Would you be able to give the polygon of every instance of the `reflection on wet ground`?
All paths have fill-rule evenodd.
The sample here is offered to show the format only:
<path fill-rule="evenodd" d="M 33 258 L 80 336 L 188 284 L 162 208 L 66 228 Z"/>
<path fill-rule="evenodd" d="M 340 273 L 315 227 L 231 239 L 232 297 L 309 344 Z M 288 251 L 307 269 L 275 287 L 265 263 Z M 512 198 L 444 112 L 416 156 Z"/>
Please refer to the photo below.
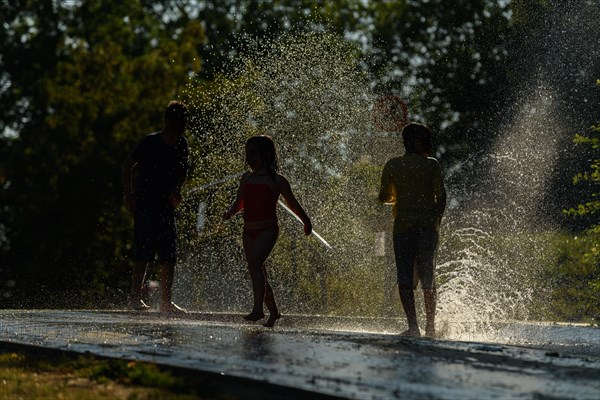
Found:
<path fill-rule="evenodd" d="M 183 318 L 168 318 L 156 313 L 141 314 L 104 311 L 24 310 L 0 310 L 0 341 L 97 354 L 104 356 L 143 360 L 179 367 L 253 379 L 340 397 L 367 399 L 388 398 L 418 399 L 429 398 L 464 399 L 509 398 L 563 398 L 600 399 L 600 329 L 590 327 L 532 324 L 506 324 L 499 326 L 495 338 L 506 337 L 504 342 L 417 339 L 403 338 L 389 332 L 395 321 L 374 322 L 369 320 L 345 320 L 340 318 L 285 316 L 280 326 L 273 329 L 242 322 L 240 315 L 224 314 L 191 313 Z"/>

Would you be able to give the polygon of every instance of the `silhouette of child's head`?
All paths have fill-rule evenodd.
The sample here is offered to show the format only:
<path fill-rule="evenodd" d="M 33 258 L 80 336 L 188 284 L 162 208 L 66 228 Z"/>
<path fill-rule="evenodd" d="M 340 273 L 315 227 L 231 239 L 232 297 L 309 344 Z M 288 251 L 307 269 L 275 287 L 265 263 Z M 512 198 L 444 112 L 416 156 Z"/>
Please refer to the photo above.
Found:
<path fill-rule="evenodd" d="M 268 135 L 260 135 L 258 136 L 254 136 L 248 139 L 246 143 L 246 163 L 254 170 L 263 166 L 267 168 L 271 174 L 278 172 L 278 161 L 275 146 L 273 141 Z"/>
<path fill-rule="evenodd" d="M 171 124 L 175 127 L 182 131 L 184 130 L 187 124 L 189 116 L 189 112 L 187 106 L 183 102 L 177 101 L 171 101 L 166 108 L 164 114 L 165 123 Z"/>
<path fill-rule="evenodd" d="M 408 153 L 419 154 L 423 153 L 427 154 L 431 154 L 433 147 L 433 139 L 431 130 L 427 126 L 416 123 L 410 123 L 403 128 L 402 135 L 404 146 Z"/>

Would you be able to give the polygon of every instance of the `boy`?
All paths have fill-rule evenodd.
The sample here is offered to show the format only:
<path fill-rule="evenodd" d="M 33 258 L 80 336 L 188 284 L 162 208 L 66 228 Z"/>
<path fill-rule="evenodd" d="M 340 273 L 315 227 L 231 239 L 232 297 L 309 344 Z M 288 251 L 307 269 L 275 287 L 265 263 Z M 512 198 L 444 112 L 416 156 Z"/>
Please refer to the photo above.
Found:
<path fill-rule="evenodd" d="M 429 156 L 433 148 L 431 131 L 427 126 L 411 122 L 401 131 L 406 152 L 404 156 L 391 159 L 386 164 L 383 170 L 379 195 L 379 202 L 393 205 L 394 222 L 393 237 L 398 279 L 399 294 L 408 323 L 408 329 L 401 335 L 419 337 L 420 333 L 417 320 L 414 301 L 414 291 L 416 280 L 414 274 L 416 270 L 423 289 L 426 314 L 426 336 L 435 337 L 435 310 L 436 306 L 435 267 L 435 253 L 437 249 L 440 223 L 446 206 L 446 195 L 440 166 L 436 159 Z"/>
<path fill-rule="evenodd" d="M 171 101 L 166 108 L 164 114 L 164 126 L 161 131 L 147 135 L 124 161 L 122 167 L 122 178 L 124 189 L 124 199 L 127 210 L 134 214 L 134 230 L 135 262 L 132 274 L 132 287 L 128 308 L 140 311 L 150 308 L 141 300 L 142 288 L 148 264 L 153 260 L 157 252 L 161 268 L 162 298 L 160 310 L 167 313 L 186 313 L 171 301 L 176 255 L 176 241 L 175 208 L 181 201 L 181 188 L 187 176 L 188 165 L 188 142 L 183 135 L 189 115 L 187 108 L 182 102 Z M 132 188 L 132 173 L 135 168 L 139 169 L 135 189 Z"/>

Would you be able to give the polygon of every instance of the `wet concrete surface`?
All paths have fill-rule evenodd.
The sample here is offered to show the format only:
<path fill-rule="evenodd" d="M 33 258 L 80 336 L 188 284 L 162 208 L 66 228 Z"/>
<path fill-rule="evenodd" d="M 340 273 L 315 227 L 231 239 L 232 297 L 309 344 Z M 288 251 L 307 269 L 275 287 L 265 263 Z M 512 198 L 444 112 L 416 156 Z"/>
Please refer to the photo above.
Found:
<path fill-rule="evenodd" d="M 351 319 L 311 316 L 284 316 L 279 325 L 272 329 L 245 322 L 238 314 L 192 313 L 180 318 L 167 317 L 155 312 L 135 313 L 110 311 L 25 310 L 0 310 L 0 341 L 114 357 L 147 361 L 221 375 L 244 378 L 321 394 L 358 399 L 600 399 L 600 329 L 591 327 L 541 324 L 505 324 L 497 326 L 496 342 L 475 340 L 475 332 L 461 334 L 472 338 L 435 340 L 423 338 L 403 338 L 394 333 L 396 320 L 374 319 Z"/>

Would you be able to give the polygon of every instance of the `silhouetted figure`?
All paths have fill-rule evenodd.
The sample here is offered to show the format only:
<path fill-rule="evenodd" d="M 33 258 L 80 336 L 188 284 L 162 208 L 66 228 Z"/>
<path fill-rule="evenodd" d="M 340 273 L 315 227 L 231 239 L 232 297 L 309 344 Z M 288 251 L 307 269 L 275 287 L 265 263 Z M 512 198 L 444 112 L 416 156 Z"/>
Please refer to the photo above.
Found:
<path fill-rule="evenodd" d="M 271 314 L 263 326 L 272 327 L 280 316 L 268 278 L 264 264 L 275 245 L 279 234 L 279 230 L 277 214 L 277 204 L 280 194 L 291 210 L 300 218 L 304 225 L 304 234 L 309 235 L 312 231 L 312 225 L 310 219 L 294 196 L 288 180 L 278 173 L 278 165 L 275 147 L 271 138 L 264 135 L 251 137 L 247 142 L 245 148 L 246 163 L 252 171 L 244 173 L 241 179 L 235 200 L 229 209 L 222 216 L 223 220 L 228 220 L 238 212 L 244 209 L 243 246 L 252 283 L 254 305 L 251 312 L 243 318 L 249 321 L 257 321 L 264 318 L 263 301 Z"/>
<path fill-rule="evenodd" d="M 440 224 L 446 205 L 446 194 L 441 169 L 437 159 L 428 156 L 433 151 L 432 134 L 429 128 L 420 124 L 412 123 L 403 128 L 402 136 L 406 152 L 404 156 L 394 158 L 388 161 L 383 170 L 379 195 L 379 202 L 393 205 L 394 222 L 393 237 L 398 279 L 399 294 L 408 322 L 409 329 L 401 334 L 405 336 L 420 336 L 415 308 L 414 293 L 417 283 L 416 272 L 423 288 L 426 314 L 426 336 L 435 337 L 436 286 L 435 281 L 435 254 L 437 250 Z"/>
<path fill-rule="evenodd" d="M 183 135 L 189 115 L 187 108 L 182 102 L 171 101 L 166 108 L 164 114 L 164 126 L 161 131 L 147 135 L 124 161 L 122 167 L 122 176 L 126 209 L 134 214 L 134 230 L 135 262 L 132 274 L 132 285 L 128 308 L 141 311 L 149 308 L 140 297 L 148 264 L 154 260 L 157 253 L 161 269 L 161 288 L 162 294 L 160 311 L 170 313 L 182 313 L 186 312 L 171 301 L 176 257 L 176 241 L 177 233 L 175 219 L 175 209 L 182 200 L 181 189 L 187 175 L 188 165 L 188 142 Z M 132 188 L 132 171 L 138 169 L 136 185 Z"/>

